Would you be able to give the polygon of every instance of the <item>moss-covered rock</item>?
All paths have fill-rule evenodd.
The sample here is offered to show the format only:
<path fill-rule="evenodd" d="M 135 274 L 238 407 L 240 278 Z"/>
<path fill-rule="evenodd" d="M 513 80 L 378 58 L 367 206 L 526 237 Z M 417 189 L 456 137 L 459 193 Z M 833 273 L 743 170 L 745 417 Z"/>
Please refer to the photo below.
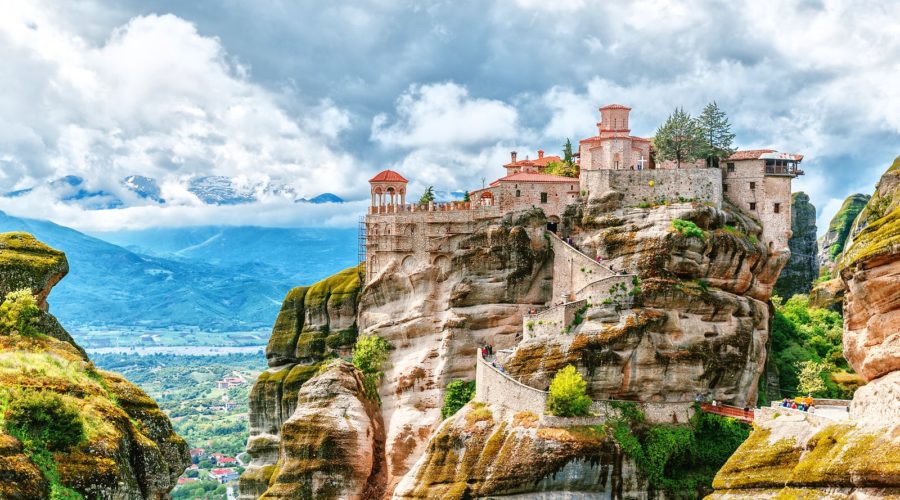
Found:
<path fill-rule="evenodd" d="M 802 192 L 792 193 L 791 202 L 791 227 L 792 235 L 788 243 L 791 253 L 791 257 L 783 269 L 775 285 L 775 292 L 786 299 L 796 294 L 809 293 L 815 280 L 819 277 L 819 262 L 817 257 L 816 224 L 816 208 L 809 200 L 809 196 Z"/>
<path fill-rule="evenodd" d="M 852 225 L 869 200 L 871 196 L 857 193 L 847 197 L 838 211 L 833 217 L 829 224 L 828 230 L 818 242 L 820 266 L 825 269 L 831 269 L 836 261 L 840 258 L 851 234 Z"/>
<path fill-rule="evenodd" d="M 96 369 L 82 350 L 54 317 L 44 310 L 35 325 L 36 335 L 0 335 L 0 407 L 33 392 L 51 392 L 59 395 L 68 407 L 76 409 L 85 431 L 85 438 L 76 445 L 53 454 L 52 467 L 56 469 L 61 485 L 72 489 L 87 498 L 161 498 L 166 496 L 190 461 L 186 442 L 174 433 L 169 419 L 146 393 L 117 374 Z M 9 290 L 30 287 L 41 301 L 67 270 L 65 256 L 22 233 L 0 235 L 0 289 Z M 17 437 L 19 431 L 2 426 L 0 430 L 0 498 L 47 498 L 53 483 L 36 466 L 35 449 L 24 446 Z"/>

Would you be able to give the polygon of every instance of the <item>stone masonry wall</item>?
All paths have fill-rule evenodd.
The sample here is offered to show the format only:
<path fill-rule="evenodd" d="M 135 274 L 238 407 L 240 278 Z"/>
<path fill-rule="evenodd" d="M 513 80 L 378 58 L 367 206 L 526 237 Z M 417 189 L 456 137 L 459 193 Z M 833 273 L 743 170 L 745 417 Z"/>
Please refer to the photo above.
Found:
<path fill-rule="evenodd" d="M 553 284 L 553 303 L 566 302 L 572 300 L 575 293 L 594 282 L 615 275 L 612 271 L 596 262 L 592 259 L 573 248 L 554 235 L 549 235 L 554 255 Z"/>
<path fill-rule="evenodd" d="M 765 176 L 765 160 L 746 160 L 726 163 L 734 166 L 733 172 L 725 169 L 723 182 L 726 186 L 724 194 L 729 200 L 743 211 L 755 217 L 763 226 L 762 240 L 767 244 L 772 243 L 771 247 L 774 252 L 787 251 L 791 232 L 791 176 Z M 779 212 L 775 213 L 775 203 L 777 203 Z"/>
<path fill-rule="evenodd" d="M 713 203 L 717 208 L 721 207 L 722 195 L 722 172 L 718 169 L 698 169 L 693 168 L 676 170 L 643 170 L 639 171 L 623 170 L 598 170 L 581 172 L 581 190 L 587 192 L 588 199 L 598 199 L 612 190 L 623 194 L 622 205 L 627 206 L 637 206 L 643 203 L 657 203 L 661 201 L 677 201 L 687 199 Z"/>

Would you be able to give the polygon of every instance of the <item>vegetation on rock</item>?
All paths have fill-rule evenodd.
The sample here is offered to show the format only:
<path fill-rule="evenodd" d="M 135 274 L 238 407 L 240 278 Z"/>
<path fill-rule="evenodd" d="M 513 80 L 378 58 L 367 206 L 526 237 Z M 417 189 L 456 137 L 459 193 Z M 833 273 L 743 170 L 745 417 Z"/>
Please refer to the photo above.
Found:
<path fill-rule="evenodd" d="M 672 224 L 673 228 L 680 234 L 686 237 L 697 237 L 705 240 L 705 234 L 703 230 L 699 228 L 695 222 L 682 219 L 673 219 Z"/>
<path fill-rule="evenodd" d="M 653 144 L 658 160 L 672 160 L 676 162 L 676 167 L 680 168 L 682 162 L 691 162 L 702 156 L 704 151 L 704 139 L 703 132 L 694 118 L 688 113 L 684 112 L 683 108 L 676 108 L 673 112 L 657 130 L 653 139 Z"/>
<path fill-rule="evenodd" d="M 550 385 L 547 401 L 547 412 L 552 415 L 567 417 L 583 416 L 587 414 L 592 402 L 586 393 L 586 382 L 573 365 L 568 365 L 556 373 Z"/>
<path fill-rule="evenodd" d="M 735 136 L 725 112 L 713 101 L 705 106 L 702 112 L 697 118 L 697 123 L 703 138 L 703 143 L 700 150 L 700 157 L 707 159 L 707 167 L 718 167 L 718 160 L 730 156 L 735 150 L 732 144 Z"/>
<path fill-rule="evenodd" d="M 453 380 L 447 385 L 444 396 L 444 403 L 441 409 L 441 417 L 445 419 L 453 415 L 473 398 L 475 394 L 475 381 Z"/>
<path fill-rule="evenodd" d="M 33 335 L 37 333 L 35 326 L 38 319 L 39 309 L 33 295 L 29 289 L 21 289 L 7 294 L 2 304 L 0 304 L 0 333 L 5 334 L 10 334 Z"/>
<path fill-rule="evenodd" d="M 364 384 L 366 395 L 370 399 L 374 401 L 378 401 L 378 386 L 383 376 L 381 369 L 382 365 L 387 359 L 390 345 L 387 341 L 376 335 L 366 335 L 358 337 L 352 358 L 353 365 L 363 373 Z"/>
<path fill-rule="evenodd" d="M 715 474 L 747 437 L 751 431 L 748 426 L 734 419 L 702 412 L 697 407 L 689 425 L 674 425 L 648 424 L 641 410 L 634 403 L 619 403 L 614 406 L 620 415 L 609 420 L 607 424 L 610 433 L 647 479 L 652 489 L 665 492 L 677 498 L 699 498 L 710 492 Z"/>

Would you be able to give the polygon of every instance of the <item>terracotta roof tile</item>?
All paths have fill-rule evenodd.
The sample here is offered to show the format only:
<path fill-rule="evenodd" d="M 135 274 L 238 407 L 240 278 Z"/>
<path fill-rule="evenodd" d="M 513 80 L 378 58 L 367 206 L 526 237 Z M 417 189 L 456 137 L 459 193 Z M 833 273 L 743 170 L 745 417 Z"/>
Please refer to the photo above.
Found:
<path fill-rule="evenodd" d="M 630 107 L 619 104 L 611 104 L 600 107 L 600 110 L 609 109 L 624 109 L 631 110 L 631 108 Z"/>
<path fill-rule="evenodd" d="M 510 163 L 504 165 L 504 167 L 527 166 L 534 166 L 543 167 L 547 166 L 550 162 L 558 162 L 562 161 L 561 157 L 557 156 L 545 156 L 541 158 L 520 160 Z"/>
<path fill-rule="evenodd" d="M 402 182 L 407 183 L 408 181 L 402 176 L 396 172 L 391 170 L 384 170 L 368 181 L 371 182 Z"/>
<path fill-rule="evenodd" d="M 755 150 L 749 150 L 737 151 L 727 158 L 727 160 L 739 160 L 758 159 L 762 154 L 775 152 L 775 150 L 769 149 L 757 149 Z"/>
<path fill-rule="evenodd" d="M 538 173 L 520 172 L 503 177 L 495 181 L 491 185 L 493 186 L 502 182 L 531 182 L 554 183 L 574 183 L 578 182 L 578 178 Z"/>

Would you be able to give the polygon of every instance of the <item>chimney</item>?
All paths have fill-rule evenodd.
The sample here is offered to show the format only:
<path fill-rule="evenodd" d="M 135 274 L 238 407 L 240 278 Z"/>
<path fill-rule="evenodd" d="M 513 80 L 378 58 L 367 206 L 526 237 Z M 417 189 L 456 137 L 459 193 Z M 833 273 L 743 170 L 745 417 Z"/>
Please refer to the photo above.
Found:
<path fill-rule="evenodd" d="M 538 157 L 539 159 L 544 157 L 544 151 L 542 150 L 538 150 Z"/>
<path fill-rule="evenodd" d="M 511 163 L 515 163 L 517 160 L 517 152 L 515 151 L 513 151 L 509 154 L 511 154 Z"/>

